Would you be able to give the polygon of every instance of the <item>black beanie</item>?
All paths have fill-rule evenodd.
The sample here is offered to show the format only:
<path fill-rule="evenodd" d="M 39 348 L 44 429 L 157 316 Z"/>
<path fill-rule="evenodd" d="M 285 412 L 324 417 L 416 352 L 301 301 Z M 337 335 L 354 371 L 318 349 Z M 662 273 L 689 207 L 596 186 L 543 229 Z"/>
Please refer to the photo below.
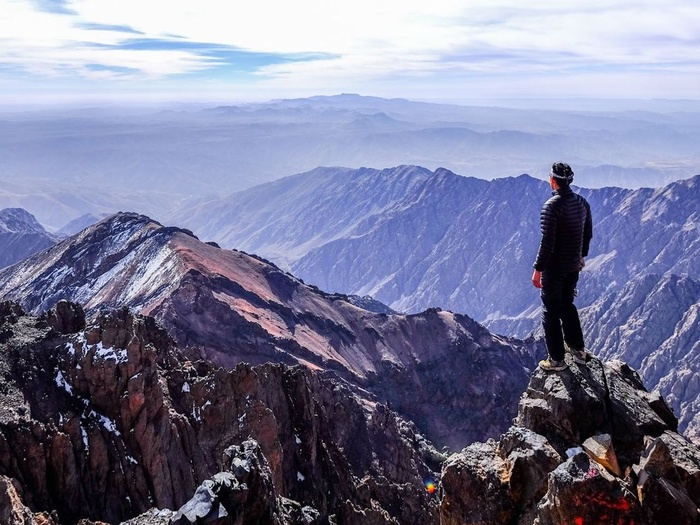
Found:
<path fill-rule="evenodd" d="M 574 172 L 568 164 L 561 162 L 555 162 L 552 166 L 550 175 L 555 178 L 560 185 L 566 185 L 570 184 L 573 180 L 574 176 Z"/>

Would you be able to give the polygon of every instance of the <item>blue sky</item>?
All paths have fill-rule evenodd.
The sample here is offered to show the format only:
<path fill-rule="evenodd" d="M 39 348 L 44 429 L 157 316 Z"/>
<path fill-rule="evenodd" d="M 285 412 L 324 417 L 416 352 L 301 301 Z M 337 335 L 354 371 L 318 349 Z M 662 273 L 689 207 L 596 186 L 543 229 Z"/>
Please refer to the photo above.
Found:
<path fill-rule="evenodd" d="M 378 96 L 436 100 L 570 97 L 700 99 L 700 4 L 697 0 L 607 1 L 419 0 L 353 0 L 259 0 L 255 1 L 205 0 L 0 0 L 0 102 L 52 99 L 90 99 L 257 100 L 350 92 Z"/>

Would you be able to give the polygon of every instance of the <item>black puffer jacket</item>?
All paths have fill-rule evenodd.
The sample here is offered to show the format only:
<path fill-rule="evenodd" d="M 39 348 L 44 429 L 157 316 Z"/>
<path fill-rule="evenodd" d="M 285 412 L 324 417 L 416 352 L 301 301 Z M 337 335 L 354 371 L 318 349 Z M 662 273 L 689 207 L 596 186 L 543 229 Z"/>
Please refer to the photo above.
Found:
<path fill-rule="evenodd" d="M 592 223 L 590 207 L 586 199 L 573 192 L 569 186 L 555 191 L 552 196 L 544 205 L 541 212 L 540 219 L 542 238 L 534 265 L 535 270 L 555 270 L 563 272 L 570 272 L 579 270 L 581 257 L 587 256 L 592 235 Z"/>

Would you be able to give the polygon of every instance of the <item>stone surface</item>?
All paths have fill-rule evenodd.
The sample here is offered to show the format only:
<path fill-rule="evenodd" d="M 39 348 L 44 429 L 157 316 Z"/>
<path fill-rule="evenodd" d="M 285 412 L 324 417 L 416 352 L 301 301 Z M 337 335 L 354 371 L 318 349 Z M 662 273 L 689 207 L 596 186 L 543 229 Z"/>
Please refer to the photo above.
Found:
<path fill-rule="evenodd" d="M 451 497 L 443 499 L 440 510 L 440 525 L 458 525 L 468 523 L 476 525 L 493 525 L 511 522 L 515 516 L 514 499 L 508 486 L 509 474 L 508 462 L 498 455 L 495 442 L 471 444 L 460 453 L 450 457 L 443 466 L 441 484 L 445 487 L 449 487 Z"/>
<path fill-rule="evenodd" d="M 505 459 L 509 467 L 508 477 L 509 488 L 517 510 L 519 514 L 527 513 L 532 507 L 532 503 L 537 501 L 543 497 L 547 489 L 548 474 L 561 463 L 562 457 L 549 443 L 547 439 L 529 429 L 522 427 L 513 426 L 506 433 L 501 436 L 498 447 L 498 455 Z"/>
<path fill-rule="evenodd" d="M 45 316 L 49 325 L 60 334 L 68 334 L 75 333 L 85 328 L 86 322 L 85 313 L 80 305 L 65 300 L 61 300 L 51 309 L 46 312 Z"/>
<path fill-rule="evenodd" d="M 638 499 L 642 505 L 647 523 L 657 523 L 667 525 L 690 525 L 700 523 L 700 511 L 684 489 L 677 484 L 667 479 L 657 477 L 643 470 L 640 474 L 637 484 L 637 491 Z"/>
<path fill-rule="evenodd" d="M 622 362 L 603 363 L 594 358 L 585 365 L 571 364 L 568 370 L 557 373 L 535 372 L 521 400 L 514 426 L 503 434 L 497 447 L 487 443 L 476 443 L 449 458 L 443 465 L 441 484 L 443 494 L 440 507 L 442 522 L 452 524 L 491 523 L 529 525 L 591 524 L 698 523 L 698 482 L 700 478 L 700 449 L 675 431 L 676 422 L 670 421 L 662 399 L 649 395 L 636 372 Z"/>
<path fill-rule="evenodd" d="M 426 492 L 423 480 L 435 478 L 442 457 L 416 428 L 368 394 L 347 383 L 334 373 L 272 364 L 254 366 L 242 364 L 228 371 L 180 350 L 153 318 L 136 315 L 126 309 L 104 311 L 89 320 L 84 330 L 64 335 L 50 327 L 44 318 L 27 315 L 9 303 L 0 306 L 6 340 L 0 347 L 0 370 L 5 378 L 0 394 L 0 472 L 17 480 L 24 504 L 34 513 L 53 512 L 63 524 L 85 521 L 115 523 L 135 519 L 134 523 L 163 522 L 166 510 L 186 512 L 181 508 L 206 484 L 216 496 L 209 511 L 221 517 L 221 509 L 247 524 L 266 522 L 268 517 L 285 525 L 299 519 L 317 523 L 352 521 L 358 516 L 381 516 L 402 524 L 437 524 L 437 497 Z"/>
<path fill-rule="evenodd" d="M 46 512 L 33 513 L 24 503 L 21 496 L 21 487 L 19 482 L 4 475 L 0 475 L 0 525 L 57 525 L 57 522 L 51 514 Z"/>
<path fill-rule="evenodd" d="M 538 505 L 538 517 L 540 525 L 559 525 L 563 523 L 601 524 L 605 523 L 625 525 L 632 525 L 640 523 L 642 514 L 641 505 L 634 495 L 619 479 L 607 473 L 604 468 L 582 453 L 570 458 L 551 473 L 547 493 Z"/>
<path fill-rule="evenodd" d="M 600 464 L 617 477 L 622 477 L 622 475 L 612 443 L 611 435 L 607 434 L 600 434 L 589 438 L 585 440 L 582 446 L 585 452 L 595 461 Z"/>

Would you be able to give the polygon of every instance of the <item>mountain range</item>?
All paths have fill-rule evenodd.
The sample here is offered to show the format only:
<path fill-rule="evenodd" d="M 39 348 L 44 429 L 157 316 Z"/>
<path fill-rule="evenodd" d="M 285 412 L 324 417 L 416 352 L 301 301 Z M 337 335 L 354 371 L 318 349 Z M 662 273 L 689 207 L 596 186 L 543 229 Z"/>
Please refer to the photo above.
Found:
<path fill-rule="evenodd" d="M 625 187 L 659 186 L 697 172 L 698 161 L 696 145 L 700 136 L 696 104 L 666 108 L 653 101 L 632 110 L 593 108 L 590 103 L 580 109 L 527 109 L 453 105 L 346 95 L 216 107 L 99 108 L 14 111 L 0 115 L 0 207 L 24 207 L 53 233 L 80 215 L 136 211 L 170 224 L 169 215 L 214 198 L 320 166 L 383 167 L 414 164 L 434 170 L 441 166 L 460 174 L 487 179 L 513 176 L 524 172 L 544 177 L 552 161 L 562 158 L 571 162 L 589 187 L 601 187 L 612 183 Z"/>
<path fill-rule="evenodd" d="M 225 247 L 234 247 L 266 256 L 301 278 L 326 290 L 363 295 L 368 294 L 397 310 L 411 312 L 435 306 L 466 313 L 498 331 L 523 337 L 535 327 L 536 320 L 523 324 L 539 305 L 538 293 L 528 285 L 539 240 L 539 210 L 551 191 L 545 182 L 526 175 L 489 181 L 460 176 L 442 168 L 431 173 L 424 168 L 404 166 L 385 170 L 319 169 L 240 192 L 189 211 L 172 220 Z M 700 277 L 700 217 L 700 175 L 656 189 L 631 190 L 622 188 L 576 189 L 590 201 L 594 222 L 594 235 L 587 265 L 581 279 L 579 306 L 589 306 L 609 292 L 620 290 L 629 280 L 644 273 L 673 274 Z"/>
<path fill-rule="evenodd" d="M 443 169 L 432 172 L 420 167 L 403 166 L 386 170 L 319 169 L 241 192 L 195 209 L 177 220 L 207 238 L 266 256 L 306 281 L 328 291 L 372 296 L 397 311 L 416 312 L 433 306 L 468 314 L 495 332 L 524 337 L 538 329 L 539 296 L 529 282 L 539 238 L 539 209 L 550 193 L 546 183 L 526 175 L 490 181 L 459 176 Z M 587 264 L 580 278 L 578 301 L 590 350 L 608 359 L 619 358 L 634 364 L 651 387 L 660 387 L 680 415 L 682 429 L 695 436 L 698 388 L 693 386 L 695 349 L 687 348 L 687 360 L 668 359 L 678 341 L 690 341 L 697 298 L 684 288 L 700 277 L 700 175 L 659 188 L 626 189 L 620 188 L 576 189 L 590 201 L 594 223 L 594 235 Z M 652 282 L 665 293 L 652 293 Z"/>
<path fill-rule="evenodd" d="M 306 282 L 342 294 L 350 304 L 385 314 L 402 311 L 416 314 L 436 306 L 467 314 L 494 331 L 524 338 L 538 327 L 539 296 L 529 284 L 530 265 L 538 239 L 537 210 L 548 193 L 546 184 L 528 176 L 490 181 L 460 177 L 444 169 L 433 172 L 421 167 L 403 166 L 388 170 L 324 168 L 253 188 L 191 210 L 174 223 L 185 224 L 204 238 L 268 257 Z M 591 256 L 582 275 L 578 300 L 589 349 L 604 359 L 622 359 L 636 367 L 650 388 L 659 388 L 679 416 L 681 430 L 691 437 L 698 436 L 698 388 L 692 380 L 697 371 L 694 326 L 698 300 L 694 283 L 699 273 L 698 181 L 697 177 L 659 188 L 634 190 L 611 188 L 578 190 L 591 202 L 595 222 Z M 159 247 L 147 248 L 148 241 L 123 248 L 124 267 L 90 269 L 90 284 L 65 281 L 48 274 L 38 282 L 55 284 L 43 293 L 42 303 L 23 303 L 38 311 L 66 297 L 87 304 L 132 305 L 144 312 L 175 289 Z M 6 287 L 10 297 L 21 297 L 24 285 L 31 289 L 36 281 L 32 270 L 30 277 L 20 272 Z M 186 327 L 181 332 L 198 334 L 191 343 L 206 342 L 212 353 L 229 336 L 209 333 L 209 340 Z M 101 234 L 88 239 L 85 254 L 93 250 L 110 253 Z M 72 258 L 84 259 L 83 251 L 68 252 L 61 263 L 70 275 Z M 134 261 L 154 261 L 150 268 L 131 269 L 133 261 L 124 255 L 134 248 Z M 274 357 L 275 352 L 261 353 L 249 339 L 250 354 L 262 360 Z M 147 279 L 120 283 L 112 275 L 146 275 Z M 171 305 L 173 326 L 183 321 L 175 306 Z M 255 359 L 240 352 L 234 359 Z M 368 294 L 390 306 L 368 299 Z"/>

